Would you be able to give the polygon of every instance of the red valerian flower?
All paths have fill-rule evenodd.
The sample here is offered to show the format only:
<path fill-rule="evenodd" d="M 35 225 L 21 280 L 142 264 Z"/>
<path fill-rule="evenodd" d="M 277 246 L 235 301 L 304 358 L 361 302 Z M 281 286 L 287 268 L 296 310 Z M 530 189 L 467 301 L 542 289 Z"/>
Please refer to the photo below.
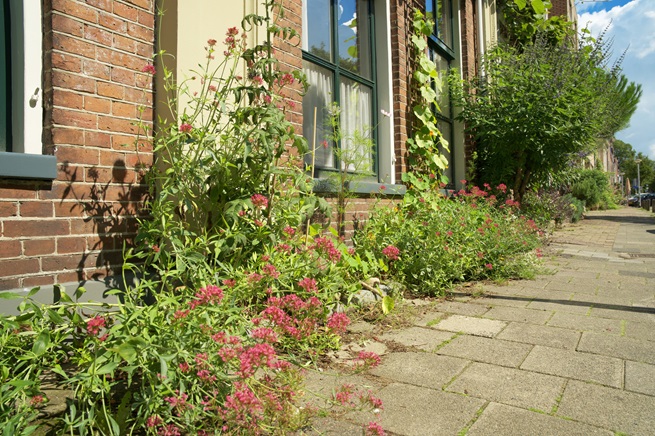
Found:
<path fill-rule="evenodd" d="M 193 127 L 190 124 L 186 123 L 182 123 L 179 128 L 180 131 L 184 133 L 188 133 L 192 131 Z"/>
<path fill-rule="evenodd" d="M 396 247 L 392 245 L 389 245 L 383 249 L 382 252 L 389 260 L 396 260 L 399 258 L 400 250 Z"/>
<path fill-rule="evenodd" d="M 151 64 L 147 64 L 142 68 L 142 72 L 154 75 L 156 72 L 155 66 Z"/>
<path fill-rule="evenodd" d="M 369 422 L 365 429 L 365 434 L 368 436 L 383 436 L 386 434 L 385 433 L 382 427 L 378 423 L 374 422 Z"/>
<path fill-rule="evenodd" d="M 493 269 L 493 265 L 490 263 L 488 263 L 484 266 L 488 269 L 491 270 Z"/>
<path fill-rule="evenodd" d="M 350 324 L 350 320 L 346 314 L 336 312 L 329 316 L 327 323 L 327 327 L 332 330 L 339 334 L 345 332 L 346 328 Z"/>
<path fill-rule="evenodd" d="M 102 328 L 104 328 L 106 324 L 106 321 L 104 317 L 96 316 L 87 321 L 87 333 L 93 336 L 97 336 Z"/>
<path fill-rule="evenodd" d="M 265 209 L 268 205 L 268 198 L 263 195 L 259 194 L 255 194 L 251 196 L 251 201 L 254 207 L 260 208 L 261 209 Z"/>
<path fill-rule="evenodd" d="M 208 39 L 207 44 L 211 47 L 215 46 L 217 42 L 217 40 L 215 39 Z"/>

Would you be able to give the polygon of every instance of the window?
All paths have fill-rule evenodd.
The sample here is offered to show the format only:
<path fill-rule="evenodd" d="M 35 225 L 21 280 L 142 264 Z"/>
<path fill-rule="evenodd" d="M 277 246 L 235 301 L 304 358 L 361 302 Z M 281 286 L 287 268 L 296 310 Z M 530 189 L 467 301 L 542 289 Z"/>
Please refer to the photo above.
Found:
<path fill-rule="evenodd" d="M 313 164 L 316 177 L 341 169 L 369 174 L 376 182 L 379 174 L 377 142 L 378 102 L 374 0 L 303 0 L 303 25 L 302 32 L 303 70 L 311 86 L 303 100 L 303 133 L 315 155 L 310 152 L 306 160 L 308 166 Z M 330 115 L 336 106 L 339 110 L 339 138 L 335 138 L 329 125 Z"/>
<path fill-rule="evenodd" d="M 7 178 L 54 179 L 56 175 L 56 159 L 52 156 L 41 156 L 42 146 L 43 113 L 41 100 L 42 88 L 42 14 L 40 1 L 0 0 L 2 4 L 0 11 L 2 15 L 0 22 L 0 49 L 2 56 L 0 67 L 0 104 L 4 109 L 0 117 L 0 177 Z"/>
<path fill-rule="evenodd" d="M 448 93 L 447 84 L 445 78 L 455 59 L 454 42 L 453 9 L 452 0 L 426 0 L 426 14 L 436 22 L 432 33 L 428 40 L 429 51 L 430 57 L 436 65 L 442 79 L 443 87 L 439 94 L 439 110 L 436 115 L 438 122 L 438 126 L 444 137 L 449 143 L 450 151 L 441 150 L 448 160 L 449 165 L 445 172 L 450 181 L 449 188 L 454 187 L 455 178 L 454 170 L 455 166 L 453 148 L 455 144 L 454 137 L 454 127 L 453 112 Z"/>

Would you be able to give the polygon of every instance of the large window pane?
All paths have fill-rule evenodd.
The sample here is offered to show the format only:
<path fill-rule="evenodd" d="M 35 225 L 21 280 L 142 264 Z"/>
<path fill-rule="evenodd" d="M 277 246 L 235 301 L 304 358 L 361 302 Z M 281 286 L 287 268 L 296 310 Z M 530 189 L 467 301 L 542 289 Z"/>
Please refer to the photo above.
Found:
<path fill-rule="evenodd" d="M 437 100 L 439 107 L 440 113 L 446 117 L 450 117 L 450 101 L 447 83 L 447 77 L 449 69 L 449 61 L 440 55 L 435 50 L 430 50 L 430 55 L 437 68 L 438 74 L 442 85 L 441 90 L 437 89 L 436 90 L 438 98 Z"/>
<path fill-rule="evenodd" d="M 314 168 L 334 168 L 334 144 L 328 139 L 332 136 L 329 124 L 329 110 L 332 104 L 334 87 L 332 73 L 328 70 L 312 63 L 303 60 L 303 70 L 310 86 L 303 99 L 303 136 L 307 139 L 310 151 L 306 159 L 308 165 L 314 164 Z M 311 152 L 314 147 L 314 158 Z M 316 124 L 313 122 L 316 114 Z"/>
<path fill-rule="evenodd" d="M 439 150 L 447 159 L 450 165 L 444 171 L 444 175 L 448 177 L 449 181 L 448 186 L 453 188 L 454 184 L 454 168 L 452 160 L 452 150 L 449 149 L 453 146 L 452 139 L 452 133 L 453 131 L 451 122 L 442 119 L 438 119 L 437 127 L 443 136 L 449 144 L 449 148 L 448 150 L 440 146 Z"/>
<path fill-rule="evenodd" d="M 449 47 L 453 48 L 452 17 L 451 0 L 427 0 L 426 5 L 426 12 L 435 22 L 435 30 L 434 34 Z"/>
<path fill-rule="evenodd" d="M 331 13 L 331 6 L 329 1 L 321 0 L 303 0 L 302 49 L 314 55 L 331 62 L 333 61 L 332 50 Z"/>
<path fill-rule="evenodd" d="M 341 114 L 341 131 L 342 141 L 340 154 L 342 167 L 347 166 L 348 170 L 363 173 L 371 173 L 373 169 L 373 148 L 372 135 L 373 131 L 372 108 L 373 100 L 372 89 L 351 80 L 342 78 L 340 88 Z"/>
<path fill-rule="evenodd" d="M 338 6 L 338 30 L 339 52 L 339 63 L 342 68 L 370 79 L 371 74 L 370 45 L 369 12 L 370 6 L 368 0 L 340 0 Z"/>

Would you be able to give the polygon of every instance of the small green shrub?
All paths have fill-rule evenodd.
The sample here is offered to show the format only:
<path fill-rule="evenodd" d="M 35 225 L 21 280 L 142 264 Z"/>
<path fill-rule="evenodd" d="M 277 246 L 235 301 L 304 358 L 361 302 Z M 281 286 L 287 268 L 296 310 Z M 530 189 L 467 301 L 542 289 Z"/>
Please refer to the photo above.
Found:
<path fill-rule="evenodd" d="M 356 252 L 362 256 L 373 256 L 385 262 L 380 272 L 393 278 L 419 294 L 440 295 L 454 283 L 469 280 L 510 278 L 531 275 L 533 260 L 527 253 L 539 246 L 539 229 L 534 221 L 519 215 L 517 205 L 512 199 L 501 201 L 487 189 L 483 190 L 474 187 L 469 192 L 461 191 L 454 199 L 447 199 L 437 194 L 423 193 L 420 198 L 412 197 L 392 208 L 383 208 L 375 212 L 362 231 L 356 234 L 355 240 Z"/>
<path fill-rule="evenodd" d="M 571 192 L 573 196 L 584 202 L 586 207 L 590 209 L 605 209 L 614 204 L 611 190 L 607 176 L 603 171 L 594 169 L 595 170 L 584 170 L 580 171 L 579 178 L 572 186 Z"/>

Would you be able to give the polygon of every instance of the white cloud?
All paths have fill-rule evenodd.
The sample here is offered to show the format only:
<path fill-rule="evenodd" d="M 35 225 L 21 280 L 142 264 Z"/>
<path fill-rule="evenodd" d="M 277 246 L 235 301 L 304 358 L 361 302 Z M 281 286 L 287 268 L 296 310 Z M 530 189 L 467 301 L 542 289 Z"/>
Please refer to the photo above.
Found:
<path fill-rule="evenodd" d="M 655 71 L 655 0 L 633 0 L 621 6 L 616 6 L 606 10 L 579 13 L 578 20 L 580 27 L 588 26 L 593 35 L 598 36 L 611 22 L 611 28 L 607 31 L 606 38 L 613 38 L 613 53 L 615 59 L 619 56 L 628 48 L 622 67 L 623 72 L 629 80 L 642 84 L 643 94 L 637 110 L 630 121 L 630 126 L 616 135 L 620 139 L 631 144 L 634 149 L 655 158 L 652 130 L 651 126 L 655 118 L 655 83 L 652 76 Z"/>
<path fill-rule="evenodd" d="M 650 153 L 649 154 L 649 158 L 655 160 L 655 143 L 653 144 L 651 144 L 649 148 Z"/>

